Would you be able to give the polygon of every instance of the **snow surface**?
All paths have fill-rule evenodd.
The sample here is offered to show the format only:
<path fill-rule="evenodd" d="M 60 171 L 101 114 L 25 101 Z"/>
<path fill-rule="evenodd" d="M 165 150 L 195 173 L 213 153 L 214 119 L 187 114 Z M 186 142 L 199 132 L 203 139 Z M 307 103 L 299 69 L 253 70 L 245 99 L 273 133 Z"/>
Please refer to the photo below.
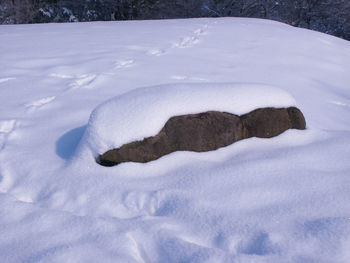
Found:
<path fill-rule="evenodd" d="M 150 21 L 77 23 L 71 24 L 0 25 L 0 262 L 259 262 L 350 262 L 350 86 L 350 42 L 331 36 L 274 22 L 255 19 L 222 18 Z M 165 88 L 167 83 L 239 83 L 243 86 L 254 85 L 254 90 L 268 86 L 277 87 L 293 96 L 306 118 L 308 130 L 290 130 L 272 139 L 250 138 L 211 153 L 176 152 L 146 164 L 126 163 L 113 167 L 102 167 L 86 156 L 78 145 L 85 131 L 89 117 L 94 108 L 112 97 L 126 98 L 138 88 L 156 86 Z"/>
<path fill-rule="evenodd" d="M 194 114 L 212 110 L 231 113 L 241 115 L 259 108 L 271 107 L 282 108 L 296 105 L 294 98 L 285 91 L 277 88 L 264 85 L 251 84 L 209 83 L 190 83 L 184 84 L 178 83 L 137 89 L 107 101 L 99 106 L 92 113 L 84 136 L 81 142 L 80 150 L 84 152 L 76 154 L 89 154 L 83 150 L 87 148 L 92 152 L 92 156 L 96 157 L 111 149 L 118 148 L 127 143 L 156 135 L 171 117 L 187 114 Z"/>

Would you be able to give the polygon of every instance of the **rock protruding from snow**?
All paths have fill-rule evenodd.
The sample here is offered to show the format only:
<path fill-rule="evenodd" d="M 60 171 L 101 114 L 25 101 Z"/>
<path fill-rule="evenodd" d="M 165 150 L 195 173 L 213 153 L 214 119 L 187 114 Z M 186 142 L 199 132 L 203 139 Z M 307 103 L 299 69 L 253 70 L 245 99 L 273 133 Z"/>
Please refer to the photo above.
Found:
<path fill-rule="evenodd" d="M 100 105 L 92 112 L 80 149 L 87 149 L 92 153 L 95 158 L 109 150 L 118 148 L 125 144 L 141 140 L 158 134 L 165 124 L 171 117 L 212 111 L 225 112 L 240 115 L 250 112 L 256 109 L 269 107 L 278 108 L 284 108 L 295 106 L 295 101 L 293 97 L 285 91 L 274 87 L 258 84 L 206 83 L 195 84 L 171 84 L 137 89 L 122 95 L 116 97 Z"/>
<path fill-rule="evenodd" d="M 264 108 L 255 110 L 247 114 L 242 115 L 240 119 L 241 119 L 245 132 L 244 133 L 244 138 L 256 137 L 265 138 L 270 138 L 276 136 L 289 129 L 305 129 L 306 125 L 305 119 L 302 113 L 298 108 L 294 107 L 290 107 L 286 109 Z"/>
<path fill-rule="evenodd" d="M 238 116 L 233 114 L 223 112 L 211 111 L 203 113 L 178 116 L 170 118 L 162 129 L 157 135 L 124 145 L 120 148 L 108 151 L 99 157 L 97 161 L 102 165 L 107 166 L 111 166 L 130 161 L 135 162 L 148 162 L 159 158 L 172 152 L 179 151 L 189 151 L 202 152 L 214 150 L 231 144 L 239 140 L 254 137 L 270 138 L 278 135 L 288 129 L 305 129 L 305 120 L 303 115 L 300 110 L 294 107 L 291 107 L 286 109 L 266 108 L 255 110 L 242 116 Z"/>

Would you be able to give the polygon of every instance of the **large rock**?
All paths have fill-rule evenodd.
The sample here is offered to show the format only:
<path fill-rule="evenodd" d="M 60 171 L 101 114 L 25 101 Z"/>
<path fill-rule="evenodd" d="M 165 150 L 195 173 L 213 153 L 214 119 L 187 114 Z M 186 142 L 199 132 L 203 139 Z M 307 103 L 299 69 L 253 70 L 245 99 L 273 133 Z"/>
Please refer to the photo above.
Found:
<path fill-rule="evenodd" d="M 170 118 L 159 133 L 154 136 L 146 138 L 141 141 L 137 141 L 126 144 L 117 149 L 110 150 L 98 157 L 97 162 L 105 166 L 112 166 L 124 162 L 132 161 L 135 162 L 148 162 L 159 158 L 172 152 L 179 151 L 191 151 L 202 152 L 214 150 L 231 144 L 239 140 L 252 137 L 270 138 L 278 135 L 288 129 L 305 129 L 305 120 L 303 115 L 300 110 L 294 107 L 288 108 L 264 108 L 255 110 L 247 114 L 240 116 L 224 112 L 211 111 L 202 113 L 177 116 Z"/>
<path fill-rule="evenodd" d="M 178 116 L 170 118 L 160 132 L 154 136 L 146 138 L 142 141 L 133 142 L 125 145 L 118 149 L 111 150 L 100 156 L 98 161 L 103 165 L 114 165 L 118 163 L 129 161 L 140 162 L 146 162 L 157 159 L 162 156 L 175 151 L 194 151 L 201 152 L 214 150 L 220 147 L 226 146 L 234 142 L 243 138 L 243 127 L 239 116 L 222 112 L 211 111 L 203 113 Z"/>
<path fill-rule="evenodd" d="M 288 129 L 305 129 L 305 120 L 300 110 L 294 107 L 291 107 L 286 109 L 267 108 L 259 109 L 253 111 L 240 117 L 244 127 L 244 138 L 256 137 L 265 138 L 270 138 L 278 135 Z"/>

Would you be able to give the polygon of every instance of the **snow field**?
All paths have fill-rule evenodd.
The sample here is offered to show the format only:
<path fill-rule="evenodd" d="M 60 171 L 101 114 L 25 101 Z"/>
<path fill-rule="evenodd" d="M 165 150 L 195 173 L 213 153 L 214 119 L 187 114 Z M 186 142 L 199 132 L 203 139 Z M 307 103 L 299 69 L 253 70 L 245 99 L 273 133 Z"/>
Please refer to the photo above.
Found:
<path fill-rule="evenodd" d="M 262 262 L 348 262 L 350 258 L 350 207 L 349 203 L 350 109 L 349 73 L 350 42 L 323 34 L 258 19 L 223 18 L 219 19 L 205 19 L 0 26 L 0 37 L 0 76 L 0 262 Z M 152 133 L 165 119 L 158 119 L 151 122 L 137 116 L 149 115 L 146 110 L 156 111 L 163 118 L 189 107 L 195 111 L 217 105 L 238 112 L 250 109 L 229 108 L 254 104 L 229 104 L 228 95 L 238 94 L 247 100 L 248 91 L 258 92 L 281 105 L 295 104 L 286 93 L 293 97 L 305 116 L 308 127 L 306 131 L 290 130 L 272 139 L 251 138 L 209 153 L 176 152 L 146 164 L 124 163 L 115 167 L 102 167 L 94 162 L 91 153 L 113 145 L 110 141 L 101 141 L 99 135 L 105 137 L 108 126 L 96 131 L 98 120 L 114 118 L 110 114 L 91 120 L 87 131 L 89 116 L 97 106 L 96 115 L 112 109 L 128 116 L 132 123 L 125 123 L 126 119 L 116 115 L 115 119 L 129 129 L 121 138 L 112 132 L 106 137 L 119 140 L 115 145 Z M 203 105 L 191 100 L 196 86 L 205 88 Z M 154 93 L 177 98 L 174 103 L 164 106 Z M 154 103 L 141 99 L 146 91 Z M 178 94 L 184 93 L 189 102 L 185 105 Z M 226 89 L 225 84 L 211 83 L 238 83 Z M 130 129 L 139 122 L 140 129 Z M 110 128 L 121 132 L 122 126 Z M 119 112 L 126 107 L 132 108 L 127 112 Z"/>

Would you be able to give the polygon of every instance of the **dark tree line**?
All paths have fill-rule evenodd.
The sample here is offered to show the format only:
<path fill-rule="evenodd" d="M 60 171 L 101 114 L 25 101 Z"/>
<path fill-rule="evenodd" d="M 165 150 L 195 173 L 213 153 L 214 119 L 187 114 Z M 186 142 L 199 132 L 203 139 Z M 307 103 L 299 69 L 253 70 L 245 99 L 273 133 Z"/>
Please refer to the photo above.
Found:
<path fill-rule="evenodd" d="M 51 22 L 96 21 L 123 20 L 146 19 L 182 18 L 195 17 L 221 17 L 225 16 L 244 17 L 266 18 L 284 22 L 295 26 L 312 29 L 342 37 L 350 40 L 350 0 L 0 0 L 0 23 L 6 24 L 21 23 L 36 23 Z"/>

